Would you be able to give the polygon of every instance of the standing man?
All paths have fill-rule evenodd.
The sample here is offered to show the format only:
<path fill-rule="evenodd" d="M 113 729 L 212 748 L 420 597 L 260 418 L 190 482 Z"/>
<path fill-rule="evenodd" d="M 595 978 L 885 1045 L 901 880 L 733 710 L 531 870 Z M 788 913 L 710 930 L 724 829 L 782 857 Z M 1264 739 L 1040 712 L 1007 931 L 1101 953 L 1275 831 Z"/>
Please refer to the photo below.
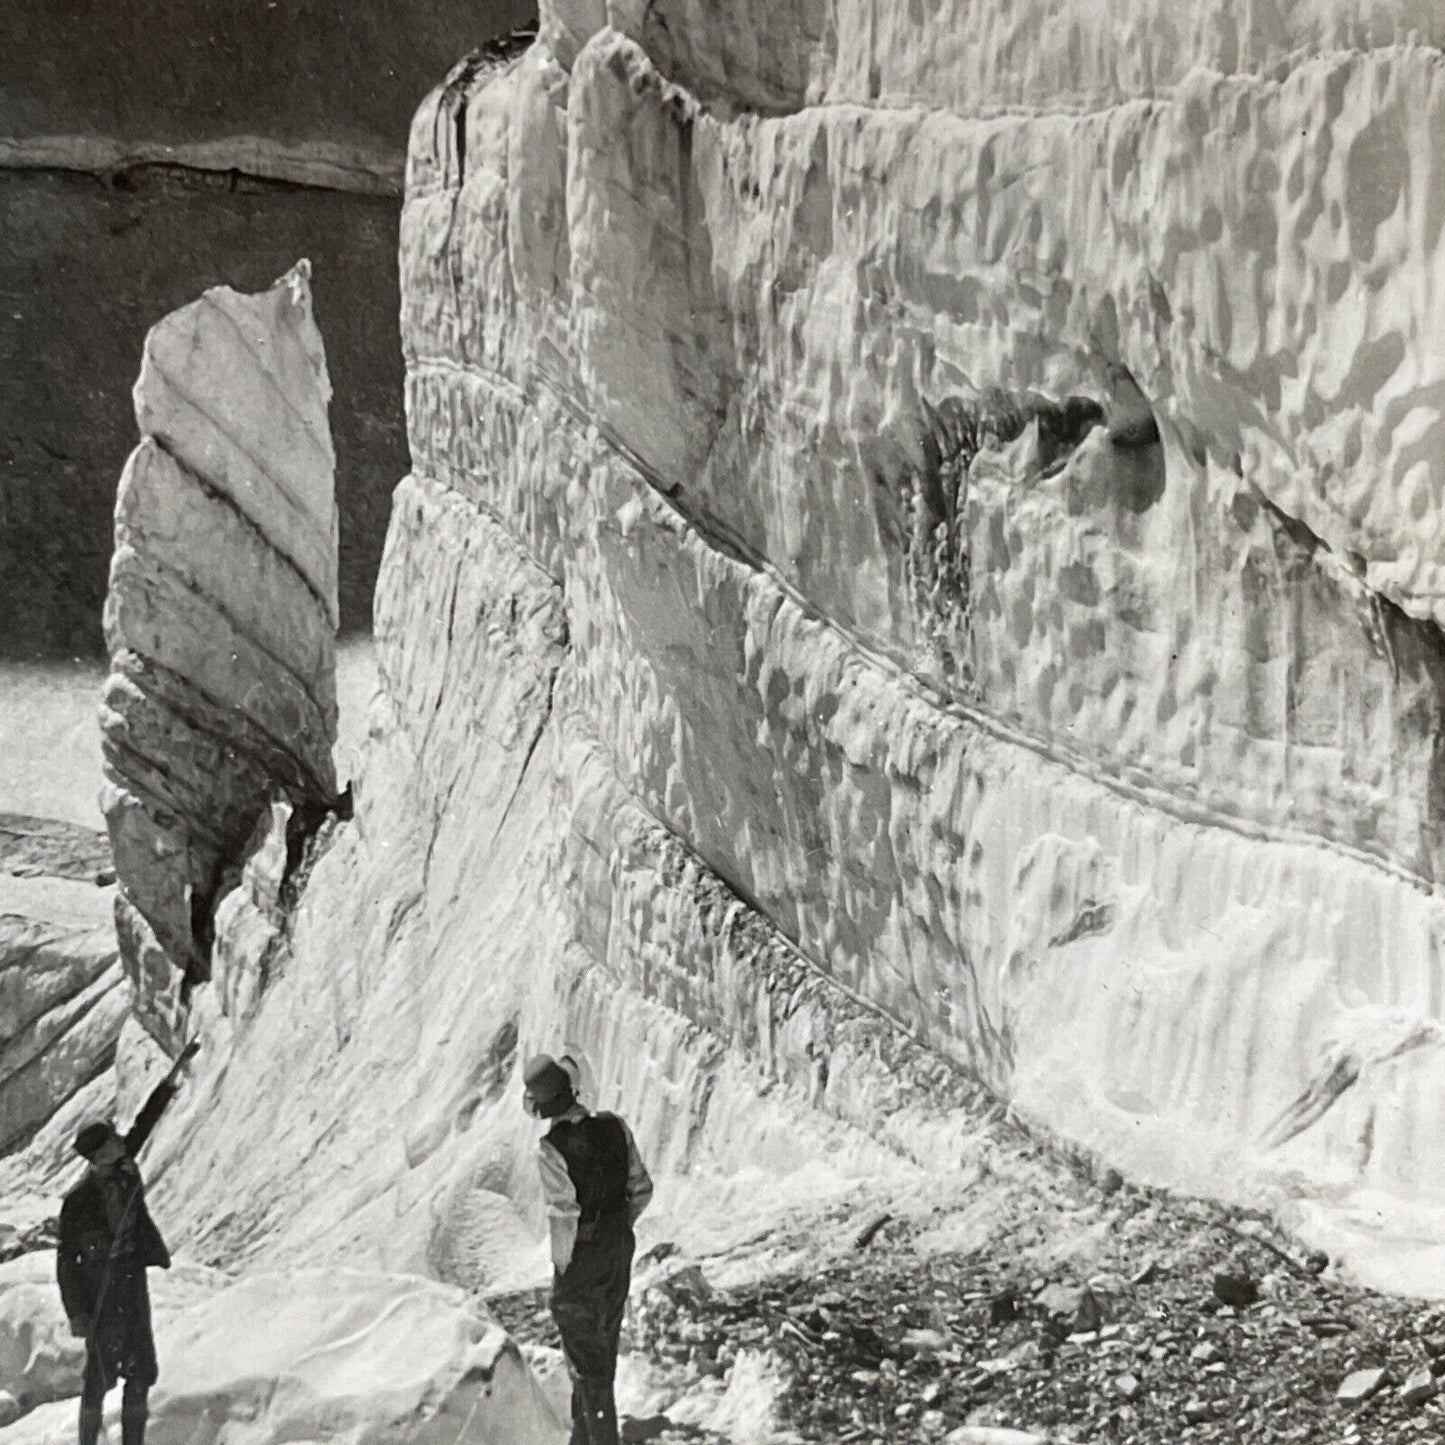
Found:
<path fill-rule="evenodd" d="M 170 1268 L 170 1254 L 146 1207 L 142 1181 L 135 1160 L 178 1088 L 177 1077 L 200 1047 L 193 1040 L 147 1100 L 129 1132 L 121 1137 L 109 1122 L 93 1122 L 80 1129 L 73 1146 L 89 1165 L 84 1177 L 66 1196 L 59 1215 L 58 1281 L 73 1335 L 86 1340 L 86 1355 L 79 1415 L 79 1445 L 96 1445 L 102 1421 L 104 1394 L 123 1376 L 125 1381 L 121 1412 L 123 1445 L 143 1445 L 148 1409 L 148 1392 L 158 1375 L 146 1274 L 147 1267 Z"/>
<path fill-rule="evenodd" d="M 535 1117 L 553 1122 L 540 1144 L 539 1164 L 548 1213 L 554 1276 L 550 1304 L 573 1382 L 571 1445 L 618 1445 L 619 1437 L 614 1392 L 619 1336 L 628 1293 L 635 1241 L 632 1227 L 650 1200 L 653 1187 L 626 1122 L 611 1113 L 592 1113 L 576 1099 L 576 1066 L 570 1071 L 546 1054 L 533 1058 L 524 1068 L 525 1108 Z"/>

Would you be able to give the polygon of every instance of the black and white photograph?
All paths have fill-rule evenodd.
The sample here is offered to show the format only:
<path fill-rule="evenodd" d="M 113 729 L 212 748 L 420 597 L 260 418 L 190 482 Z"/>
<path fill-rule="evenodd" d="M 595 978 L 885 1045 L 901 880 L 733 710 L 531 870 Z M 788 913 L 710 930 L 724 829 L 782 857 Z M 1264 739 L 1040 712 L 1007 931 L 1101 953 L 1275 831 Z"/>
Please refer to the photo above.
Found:
<path fill-rule="evenodd" d="M 0 1445 L 1409 1445 L 1445 1441 L 1445 0 L 0 0 Z"/>

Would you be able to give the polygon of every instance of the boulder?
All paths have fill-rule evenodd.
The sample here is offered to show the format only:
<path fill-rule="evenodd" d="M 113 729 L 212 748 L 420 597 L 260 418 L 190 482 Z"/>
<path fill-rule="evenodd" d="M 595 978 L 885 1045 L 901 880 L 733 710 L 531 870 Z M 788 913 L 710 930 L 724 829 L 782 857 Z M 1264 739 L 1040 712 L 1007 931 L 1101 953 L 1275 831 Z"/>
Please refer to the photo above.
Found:
<path fill-rule="evenodd" d="M 1402 1402 L 1412 1408 L 1422 1405 L 1437 1395 L 1440 1388 L 1429 1365 L 1414 1370 L 1400 1388 L 1399 1395 Z"/>
<path fill-rule="evenodd" d="M 1378 1394 L 1389 1381 L 1388 1371 L 1384 1368 L 1372 1367 L 1356 1370 L 1346 1376 L 1337 1389 L 1335 1399 L 1342 1404 L 1360 1404 Z"/>
<path fill-rule="evenodd" d="M 1247 1308 L 1259 1299 L 1259 1285 L 1247 1270 L 1236 1267 L 1215 1272 L 1212 1279 L 1212 1291 L 1215 1299 L 1222 1304 L 1235 1308 Z"/>

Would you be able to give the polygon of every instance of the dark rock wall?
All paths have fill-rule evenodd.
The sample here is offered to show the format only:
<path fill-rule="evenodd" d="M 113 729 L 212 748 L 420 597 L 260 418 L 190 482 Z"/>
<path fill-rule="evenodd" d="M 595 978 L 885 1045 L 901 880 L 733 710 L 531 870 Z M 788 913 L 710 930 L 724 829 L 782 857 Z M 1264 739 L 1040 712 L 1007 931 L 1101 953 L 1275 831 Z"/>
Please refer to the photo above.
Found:
<path fill-rule="evenodd" d="M 137 436 L 129 398 L 147 329 L 213 284 L 260 291 L 302 256 L 312 259 L 315 302 L 334 386 L 331 415 L 341 516 L 340 595 L 343 632 L 366 631 L 393 486 L 407 468 L 398 338 L 397 230 L 400 202 L 376 176 L 399 175 L 411 112 L 434 78 L 468 50 L 529 21 L 536 5 L 512 0 L 377 7 L 201 0 L 140 7 L 66 3 L 14 7 L 0 64 L 0 542 L 0 658 L 99 656 L 116 480 Z M 376 175 L 358 175 L 359 191 L 286 184 L 245 174 L 270 147 L 292 156 L 353 157 Z M 206 148 L 207 165 L 222 165 L 234 141 L 237 171 L 150 163 L 169 146 Z M 89 170 L 117 148 L 148 163 Z"/>
<path fill-rule="evenodd" d="M 147 4 L 118 5 L 109 0 L 49 0 L 7 7 L 5 56 L 0 57 L 0 136 L 96 135 L 186 143 L 253 134 L 277 139 L 376 147 L 400 159 L 405 152 L 408 119 L 427 91 L 469 49 L 536 18 L 536 0 L 391 0 L 387 4 L 302 0 L 149 0 Z"/>
<path fill-rule="evenodd" d="M 397 203 L 394 199 L 231 180 L 223 176 L 149 168 L 127 174 L 119 187 L 75 173 L 0 171 L 0 317 L 0 586 L 0 653 L 11 657 L 88 655 L 101 651 L 100 622 L 110 553 L 116 481 L 137 437 L 130 395 L 149 325 L 215 284 L 262 291 L 301 255 L 312 259 L 317 316 L 325 337 L 334 390 L 331 412 L 341 516 L 341 603 L 344 630 L 369 628 L 372 590 L 389 512 L 391 488 L 407 468 L 401 402 L 402 364 L 397 333 Z"/>

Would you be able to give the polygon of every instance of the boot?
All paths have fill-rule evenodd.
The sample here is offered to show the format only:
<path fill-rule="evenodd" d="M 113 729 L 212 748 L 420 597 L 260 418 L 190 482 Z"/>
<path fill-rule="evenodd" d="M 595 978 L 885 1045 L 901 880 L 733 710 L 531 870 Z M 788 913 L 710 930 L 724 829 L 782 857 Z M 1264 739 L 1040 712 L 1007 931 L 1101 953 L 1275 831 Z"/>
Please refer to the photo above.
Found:
<path fill-rule="evenodd" d="M 121 1416 L 122 1432 L 122 1445 L 144 1445 L 144 1441 L 148 1412 L 147 1406 L 122 1408 Z"/>
<path fill-rule="evenodd" d="M 79 1412 L 79 1445 L 97 1445 L 103 1417 L 103 1408 L 82 1406 Z"/>

